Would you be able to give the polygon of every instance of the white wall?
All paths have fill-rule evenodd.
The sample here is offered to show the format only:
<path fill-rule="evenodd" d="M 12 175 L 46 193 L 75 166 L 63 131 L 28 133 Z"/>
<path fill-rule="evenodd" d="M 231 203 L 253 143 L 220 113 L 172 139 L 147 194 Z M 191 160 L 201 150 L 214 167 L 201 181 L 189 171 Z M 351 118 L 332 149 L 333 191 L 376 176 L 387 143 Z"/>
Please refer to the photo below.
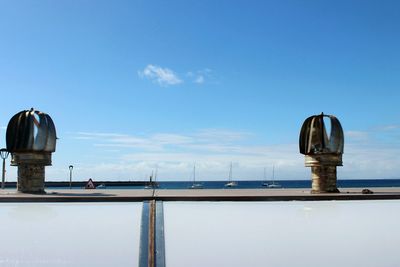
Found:
<path fill-rule="evenodd" d="M 0 267 L 14 266 L 25 267 L 51 267 L 66 266 L 70 267 L 111 266 L 138 266 L 138 261 L 141 211 L 142 203 L 125 204 L 117 203 L 106 204 L 91 203 L 61 204 L 63 203 L 52 204 L 25 203 L 11 204 L 1 203 L 0 208 L 0 223 L 2 230 L 0 230 Z"/>
<path fill-rule="evenodd" d="M 399 251 L 400 237 L 399 225 L 400 217 L 400 201 L 358 201 L 256 202 L 239 203 L 229 202 L 178 202 L 165 204 L 166 266 L 181 267 L 202 267 L 206 266 L 253 267 L 261 266 L 278 267 L 299 266 L 310 267 L 352 267 L 357 266 L 370 267 L 400 266 L 400 255 Z"/>

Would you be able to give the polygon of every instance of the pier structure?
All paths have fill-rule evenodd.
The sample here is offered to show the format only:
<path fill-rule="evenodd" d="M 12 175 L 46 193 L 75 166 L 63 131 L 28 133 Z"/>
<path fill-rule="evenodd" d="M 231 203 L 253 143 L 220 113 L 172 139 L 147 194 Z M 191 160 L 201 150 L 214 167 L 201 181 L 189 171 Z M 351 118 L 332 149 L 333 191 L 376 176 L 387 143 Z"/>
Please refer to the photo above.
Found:
<path fill-rule="evenodd" d="M 342 157 L 344 145 L 344 136 L 342 127 L 338 119 L 334 116 L 321 113 L 320 115 L 315 115 L 308 118 L 303 123 L 300 134 L 299 145 L 300 153 L 305 155 L 305 167 L 311 167 L 312 188 L 311 193 L 338 193 L 337 184 L 337 166 L 342 166 Z M 329 135 L 327 132 L 327 124 L 329 124 Z"/>
<path fill-rule="evenodd" d="M 8 124 L 6 135 L 7 151 L 11 153 L 11 166 L 18 166 L 17 179 L 17 188 L 18 192 L 27 193 L 45 193 L 44 187 L 45 175 L 45 166 L 51 165 L 52 161 L 52 153 L 55 152 L 56 144 L 56 131 L 55 126 L 50 116 L 42 112 L 35 110 L 33 109 L 21 111 L 12 117 Z"/>

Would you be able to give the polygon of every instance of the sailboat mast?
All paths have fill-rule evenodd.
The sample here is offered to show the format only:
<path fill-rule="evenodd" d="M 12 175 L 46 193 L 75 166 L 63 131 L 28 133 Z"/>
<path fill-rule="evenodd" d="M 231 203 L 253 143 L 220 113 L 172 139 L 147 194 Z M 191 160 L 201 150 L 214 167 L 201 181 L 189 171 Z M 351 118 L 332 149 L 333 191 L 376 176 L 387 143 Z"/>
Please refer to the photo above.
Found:
<path fill-rule="evenodd" d="M 274 166 L 273 164 L 272 177 L 272 181 L 274 184 Z"/>
<path fill-rule="evenodd" d="M 193 170 L 193 184 L 195 181 L 195 165 L 194 163 Z"/>
<path fill-rule="evenodd" d="M 232 178 L 232 161 L 230 164 L 229 178 L 229 182 L 231 182 Z"/>
<path fill-rule="evenodd" d="M 266 169 L 264 166 L 264 168 L 263 171 L 264 169 L 263 176 L 264 180 L 266 180 Z"/>

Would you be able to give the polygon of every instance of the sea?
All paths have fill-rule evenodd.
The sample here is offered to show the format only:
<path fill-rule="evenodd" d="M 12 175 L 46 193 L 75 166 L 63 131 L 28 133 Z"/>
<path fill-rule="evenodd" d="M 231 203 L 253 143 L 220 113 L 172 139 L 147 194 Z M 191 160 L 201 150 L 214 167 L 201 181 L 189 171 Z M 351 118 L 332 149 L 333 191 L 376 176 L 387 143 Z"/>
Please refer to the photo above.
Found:
<path fill-rule="evenodd" d="M 340 188 L 358 188 L 381 187 L 400 187 L 400 179 L 349 179 L 337 180 L 337 186 Z M 234 181 L 238 184 L 228 189 L 258 189 L 263 188 L 274 189 L 274 188 L 270 188 L 265 184 L 271 184 L 271 181 L 251 180 L 244 181 Z M 193 184 L 193 182 L 187 181 L 156 181 L 154 184 L 157 189 L 189 189 Z M 311 188 L 311 180 L 275 180 L 273 184 L 278 185 L 275 188 Z M 115 189 L 141 189 L 152 188 L 149 183 L 146 185 L 142 183 L 134 185 L 127 185 L 123 186 L 117 185 L 107 185 L 107 182 L 104 183 L 100 182 L 95 182 L 95 184 L 98 188 Z M 227 181 L 196 181 L 196 184 L 201 184 L 201 188 L 206 189 L 227 189 L 226 185 Z"/>

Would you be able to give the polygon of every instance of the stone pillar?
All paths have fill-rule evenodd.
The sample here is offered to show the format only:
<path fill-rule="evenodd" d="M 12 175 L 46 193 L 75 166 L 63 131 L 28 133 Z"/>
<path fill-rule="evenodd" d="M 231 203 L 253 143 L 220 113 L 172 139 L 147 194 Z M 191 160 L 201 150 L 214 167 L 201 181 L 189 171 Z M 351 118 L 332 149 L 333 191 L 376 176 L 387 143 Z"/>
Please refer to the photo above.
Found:
<path fill-rule="evenodd" d="M 337 188 L 337 174 L 336 170 L 337 166 L 342 166 L 342 154 L 316 154 L 312 155 L 305 155 L 305 167 L 311 167 L 312 187 L 311 193 L 339 193 L 339 190 Z"/>
<path fill-rule="evenodd" d="M 17 187 L 18 191 L 25 193 L 45 193 L 44 188 L 45 168 L 43 165 L 33 164 L 26 164 L 22 163 L 18 165 L 18 180 Z"/>
<path fill-rule="evenodd" d="M 18 166 L 18 182 L 17 186 L 18 192 L 27 193 L 43 194 L 45 192 L 44 187 L 45 189 L 45 166 L 51 165 L 51 153 L 16 153 L 12 155 L 11 165 Z"/>

